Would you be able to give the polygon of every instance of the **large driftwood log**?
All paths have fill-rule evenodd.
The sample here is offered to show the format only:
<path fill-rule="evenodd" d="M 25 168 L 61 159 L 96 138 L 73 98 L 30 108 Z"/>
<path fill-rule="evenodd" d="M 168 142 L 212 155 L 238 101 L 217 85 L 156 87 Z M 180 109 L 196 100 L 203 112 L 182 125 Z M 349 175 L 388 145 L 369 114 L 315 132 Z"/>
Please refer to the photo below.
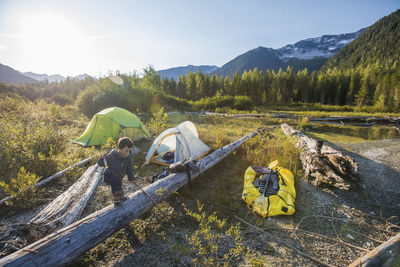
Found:
<path fill-rule="evenodd" d="M 390 239 L 374 249 L 358 259 L 351 264 L 350 267 L 363 266 L 400 266 L 400 233 Z"/>
<path fill-rule="evenodd" d="M 325 144 L 321 141 L 316 140 L 307 136 L 303 133 L 286 124 L 281 124 L 281 127 L 286 136 L 294 136 L 298 141 L 298 145 L 304 149 L 300 156 L 305 171 L 305 175 L 309 182 L 316 186 L 332 186 L 340 188 L 340 189 L 349 190 L 359 181 L 358 166 L 354 159 L 349 156 L 344 154 Z"/>
<path fill-rule="evenodd" d="M 362 116 L 354 116 L 336 117 L 332 116 L 334 117 L 320 118 L 310 118 L 309 120 L 313 122 L 320 122 L 325 121 L 325 122 L 329 121 L 334 122 L 361 122 L 367 123 L 388 124 L 394 124 L 399 123 L 400 119 L 400 118 L 386 116 L 382 117 Z"/>
<path fill-rule="evenodd" d="M 400 118 L 385 116 L 381 117 L 365 116 L 344 116 L 340 117 L 336 116 L 319 118 L 306 117 L 309 121 L 315 123 L 323 123 L 343 125 L 343 124 L 348 123 L 351 125 L 369 126 L 378 125 L 392 125 L 400 127 Z M 200 112 L 188 111 L 183 111 L 179 112 L 176 111 L 172 112 L 167 112 L 167 114 L 182 114 L 204 116 L 216 116 L 230 118 L 250 119 L 253 118 L 263 118 L 267 119 L 270 118 L 293 119 L 298 119 L 304 117 L 303 115 L 299 115 L 291 113 L 274 112 L 266 113 L 221 113 L 204 111 Z"/>
<path fill-rule="evenodd" d="M 51 176 L 40 181 L 36 184 L 35 183 L 34 187 L 38 188 L 51 181 L 61 176 L 67 172 L 68 171 L 74 168 L 82 165 L 88 162 L 94 158 L 94 156 L 92 156 L 90 157 L 85 159 L 68 167 L 65 169 Z M 10 196 L 0 200 L 0 205 L 16 197 L 14 196 Z M 20 191 L 19 193 L 21 193 L 26 190 L 30 188 L 29 187 Z"/>
<path fill-rule="evenodd" d="M 102 175 L 104 167 L 101 167 L 96 164 L 88 168 L 82 176 L 62 194 L 59 196 L 47 206 L 36 216 L 29 222 L 48 226 L 51 228 L 59 228 L 70 224 L 80 217 L 83 210 L 91 196 L 93 194 Z"/>
<path fill-rule="evenodd" d="M 367 126 L 388 125 L 396 128 L 400 132 L 400 118 L 385 116 L 381 117 L 363 116 L 352 116 L 338 117 L 332 116 L 334 117 L 320 118 L 315 118 L 305 117 L 309 122 L 315 123 L 326 124 L 356 126 Z M 305 116 L 291 113 L 279 113 L 275 112 L 267 113 L 225 113 L 207 112 L 209 111 L 197 112 L 185 111 L 179 112 L 175 111 L 173 112 L 167 112 L 167 114 L 184 114 L 202 116 L 216 116 L 228 118 L 243 119 L 278 119 L 276 118 L 285 119 L 299 119 Z"/>
<path fill-rule="evenodd" d="M 37 215 L 33 219 L 27 223 L 12 225 L 8 227 L 6 232 L 0 236 L 0 242 L 3 248 L 0 254 L 2 256 L 9 254 L 14 251 L 9 248 L 19 248 L 25 246 L 38 240 L 60 228 L 70 224 L 78 219 L 91 196 L 94 192 L 103 172 L 104 167 L 101 167 L 96 164 L 87 169 L 83 175 L 63 193 L 60 195 L 48 205 Z"/>
<path fill-rule="evenodd" d="M 118 206 L 111 205 L 53 233 L 19 251 L 0 259 L 0 266 L 45 266 L 64 265 L 70 262 L 108 237 L 133 220 L 151 209 L 154 205 L 143 192 L 139 190 L 129 195 L 127 200 L 123 202 Z M 188 183 L 186 172 L 174 173 L 142 189 L 156 202 L 160 202 L 173 192 L 176 191 Z M 206 156 L 200 160 L 199 171 L 191 174 L 191 179 L 195 179 L 201 173 L 214 166 L 248 139 L 253 137 L 258 133 L 255 131 L 230 144 L 227 145 Z"/>
<path fill-rule="evenodd" d="M 177 112 L 179 111 L 175 111 L 171 112 L 167 112 L 168 115 L 175 114 L 197 115 L 198 116 L 213 116 L 229 118 L 242 119 L 260 119 L 262 118 L 267 119 L 272 118 L 291 119 L 296 119 L 298 116 L 294 114 L 286 113 L 232 113 L 221 113 L 205 111 L 198 112 L 190 111 L 185 111 Z"/>

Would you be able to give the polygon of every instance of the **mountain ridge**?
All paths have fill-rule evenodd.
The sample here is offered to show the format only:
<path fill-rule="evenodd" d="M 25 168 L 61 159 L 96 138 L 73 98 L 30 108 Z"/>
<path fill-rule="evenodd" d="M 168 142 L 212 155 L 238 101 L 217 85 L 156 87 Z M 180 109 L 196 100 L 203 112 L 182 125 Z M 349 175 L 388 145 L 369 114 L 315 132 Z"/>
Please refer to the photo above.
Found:
<path fill-rule="evenodd" d="M 161 78 L 166 78 L 170 79 L 172 78 L 177 81 L 180 75 L 186 75 L 190 70 L 194 73 L 198 71 L 199 70 L 201 70 L 203 74 L 207 74 L 206 73 L 210 74 L 216 70 L 218 69 L 218 67 L 214 65 L 190 65 L 190 64 L 186 66 L 180 66 L 161 70 L 157 71 Z"/>
<path fill-rule="evenodd" d="M 0 63 L 0 82 L 3 82 L 7 84 L 15 84 L 32 83 L 36 83 L 43 82 L 47 80 L 50 83 L 57 82 L 64 82 L 67 78 L 61 75 L 57 74 L 50 75 L 46 74 L 39 74 L 32 72 L 21 72 L 9 66 Z M 90 77 L 96 79 L 98 79 L 85 73 L 80 75 L 74 76 L 66 76 L 71 79 L 80 80 L 87 78 L 85 77 Z"/>
<path fill-rule="evenodd" d="M 264 71 L 268 69 L 277 72 L 280 68 L 285 69 L 290 65 L 296 71 L 306 68 L 311 72 L 315 70 L 319 70 L 326 62 L 330 57 L 334 55 L 364 32 L 368 28 L 363 28 L 355 32 L 333 35 L 323 35 L 318 37 L 308 38 L 297 42 L 293 44 L 289 44 L 278 49 L 260 46 L 244 53 L 238 56 L 226 63 L 220 68 L 214 72 L 219 76 L 228 76 L 232 77 L 237 71 L 240 75 L 245 71 L 251 70 L 257 68 Z"/>
<path fill-rule="evenodd" d="M 20 72 L 12 68 L 11 67 L 0 63 L 0 82 L 3 82 L 9 84 L 14 84 L 33 83 L 37 83 L 38 81 L 30 77 L 28 77 L 24 75 Z"/>
<path fill-rule="evenodd" d="M 323 67 L 323 71 L 329 68 L 337 68 L 343 70 L 359 67 L 366 67 L 369 65 L 375 65 L 377 61 L 384 62 L 389 65 L 399 61 L 400 55 L 400 8 L 398 10 L 380 19 L 372 25 L 353 42 L 346 46 L 339 52 L 329 59 Z"/>

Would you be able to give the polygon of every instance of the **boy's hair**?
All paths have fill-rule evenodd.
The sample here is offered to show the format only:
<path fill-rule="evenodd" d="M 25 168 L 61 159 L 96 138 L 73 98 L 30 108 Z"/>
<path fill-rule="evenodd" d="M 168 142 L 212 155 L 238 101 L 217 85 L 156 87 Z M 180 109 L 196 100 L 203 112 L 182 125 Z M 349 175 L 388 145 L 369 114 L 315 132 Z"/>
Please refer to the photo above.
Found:
<path fill-rule="evenodd" d="M 127 147 L 132 148 L 133 146 L 133 141 L 128 137 L 121 137 L 123 138 L 119 138 L 118 143 L 117 145 L 119 149 L 121 149 L 127 146 Z"/>

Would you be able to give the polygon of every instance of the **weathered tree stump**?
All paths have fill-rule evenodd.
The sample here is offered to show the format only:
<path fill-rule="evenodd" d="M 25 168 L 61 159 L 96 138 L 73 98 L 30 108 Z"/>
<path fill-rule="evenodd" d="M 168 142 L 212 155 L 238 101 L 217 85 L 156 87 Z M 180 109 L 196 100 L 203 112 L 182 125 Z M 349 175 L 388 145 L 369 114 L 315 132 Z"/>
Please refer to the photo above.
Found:
<path fill-rule="evenodd" d="M 309 137 L 303 133 L 286 124 L 281 124 L 281 127 L 286 136 L 292 136 L 298 140 L 298 145 L 304 149 L 300 156 L 305 172 L 305 176 L 309 182 L 316 186 L 323 187 L 336 187 L 345 190 L 351 190 L 359 180 L 358 165 L 353 158 L 338 151 L 322 142 Z"/>

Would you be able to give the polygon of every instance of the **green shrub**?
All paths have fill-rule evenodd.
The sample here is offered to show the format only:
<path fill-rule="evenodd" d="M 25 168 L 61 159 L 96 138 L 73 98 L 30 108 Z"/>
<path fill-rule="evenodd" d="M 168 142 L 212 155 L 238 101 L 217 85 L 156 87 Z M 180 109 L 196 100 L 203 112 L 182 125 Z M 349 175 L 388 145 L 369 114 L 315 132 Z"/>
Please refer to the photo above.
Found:
<path fill-rule="evenodd" d="M 160 93 L 155 96 L 155 100 L 161 104 L 162 106 L 166 107 L 171 110 L 177 110 L 188 111 L 193 110 L 193 108 L 189 100 L 188 100 L 174 96 L 162 93 Z"/>
<path fill-rule="evenodd" d="M 228 227 L 226 219 L 220 219 L 217 217 L 215 212 L 207 216 L 202 205 L 197 201 L 197 211 L 191 211 L 183 205 L 186 214 L 197 221 L 199 227 L 190 235 L 186 235 L 185 244 L 181 245 L 172 242 L 168 242 L 171 248 L 175 253 L 177 257 L 191 256 L 193 262 L 195 266 L 229 266 L 234 258 L 236 260 L 244 255 L 244 248 L 242 244 L 242 238 L 238 223 Z"/>
<path fill-rule="evenodd" d="M 243 110 L 250 110 L 253 106 L 252 102 L 250 98 L 246 96 L 221 96 L 217 95 L 217 96 L 205 98 L 193 102 L 193 106 L 194 106 L 196 110 L 201 110 L 199 111 L 206 110 L 214 110 L 218 108 L 228 107 L 232 109 Z"/>
<path fill-rule="evenodd" d="M 26 171 L 24 167 L 21 167 L 16 177 L 11 179 L 10 185 L 0 181 L 0 187 L 5 195 L 10 195 L 13 197 L 20 196 L 16 201 L 15 199 L 15 204 L 29 207 L 33 204 L 32 199 L 33 195 L 36 190 L 35 184 L 39 181 L 39 177 L 32 173 Z"/>
<path fill-rule="evenodd" d="M 103 109 L 116 106 L 119 107 L 124 108 L 133 112 L 145 112 L 149 111 L 153 100 L 153 94 L 148 90 L 137 87 L 125 87 L 114 84 L 109 79 L 103 78 L 97 83 L 87 88 L 78 95 L 77 101 L 77 105 L 80 111 L 88 117 L 91 117 L 95 114 Z"/>
<path fill-rule="evenodd" d="M 29 123 L 24 123 L 14 117 L 5 117 L 0 120 L 0 124 L 4 126 L 0 128 L 0 147 L 1 151 L 0 158 L 0 173 L 4 174 L 1 178 L 8 182 L 9 178 L 16 175 L 15 170 L 19 169 L 23 166 L 30 172 L 34 173 L 40 176 L 49 175 L 55 172 L 57 168 L 57 164 L 54 159 L 54 155 L 60 153 L 65 148 L 65 136 L 60 132 L 55 130 L 52 125 L 44 125 L 37 121 L 32 121 Z"/>
<path fill-rule="evenodd" d="M 70 105 L 74 104 L 74 99 L 71 97 L 64 94 L 61 94 L 57 95 L 53 95 L 50 99 L 57 104 L 63 106 Z"/>
<path fill-rule="evenodd" d="M 109 137 L 106 141 L 106 143 L 101 146 L 101 150 L 104 151 L 108 151 L 117 147 L 116 141 L 111 137 Z"/>
<path fill-rule="evenodd" d="M 28 186 L 34 177 L 47 177 L 95 153 L 95 149 L 89 148 L 85 149 L 70 142 L 83 130 L 76 127 L 77 126 L 84 128 L 87 123 L 82 121 L 82 116 L 78 114 L 73 106 L 67 106 L 63 107 L 53 103 L 49 104 L 41 100 L 34 103 L 18 97 L 14 98 L 6 97 L 0 99 L 0 182 L 0 197 L 4 197 L 9 194 L 12 190 L 16 191 L 20 188 Z M 15 204 L 19 207 L 23 206 L 28 207 L 33 202 L 41 198 L 37 197 L 28 202 L 24 202 L 23 197 L 17 199 Z M 68 176 L 62 177 L 59 181 L 63 179 L 75 179 L 76 175 L 80 175 L 82 170 L 78 168 L 69 172 Z M 52 110 L 55 106 L 57 115 L 52 115 Z"/>
<path fill-rule="evenodd" d="M 162 107 L 157 111 L 153 113 L 153 117 L 150 120 L 146 125 L 146 128 L 154 135 L 156 135 L 160 133 L 165 129 L 168 127 L 168 114 L 164 113 L 164 108 Z"/>

